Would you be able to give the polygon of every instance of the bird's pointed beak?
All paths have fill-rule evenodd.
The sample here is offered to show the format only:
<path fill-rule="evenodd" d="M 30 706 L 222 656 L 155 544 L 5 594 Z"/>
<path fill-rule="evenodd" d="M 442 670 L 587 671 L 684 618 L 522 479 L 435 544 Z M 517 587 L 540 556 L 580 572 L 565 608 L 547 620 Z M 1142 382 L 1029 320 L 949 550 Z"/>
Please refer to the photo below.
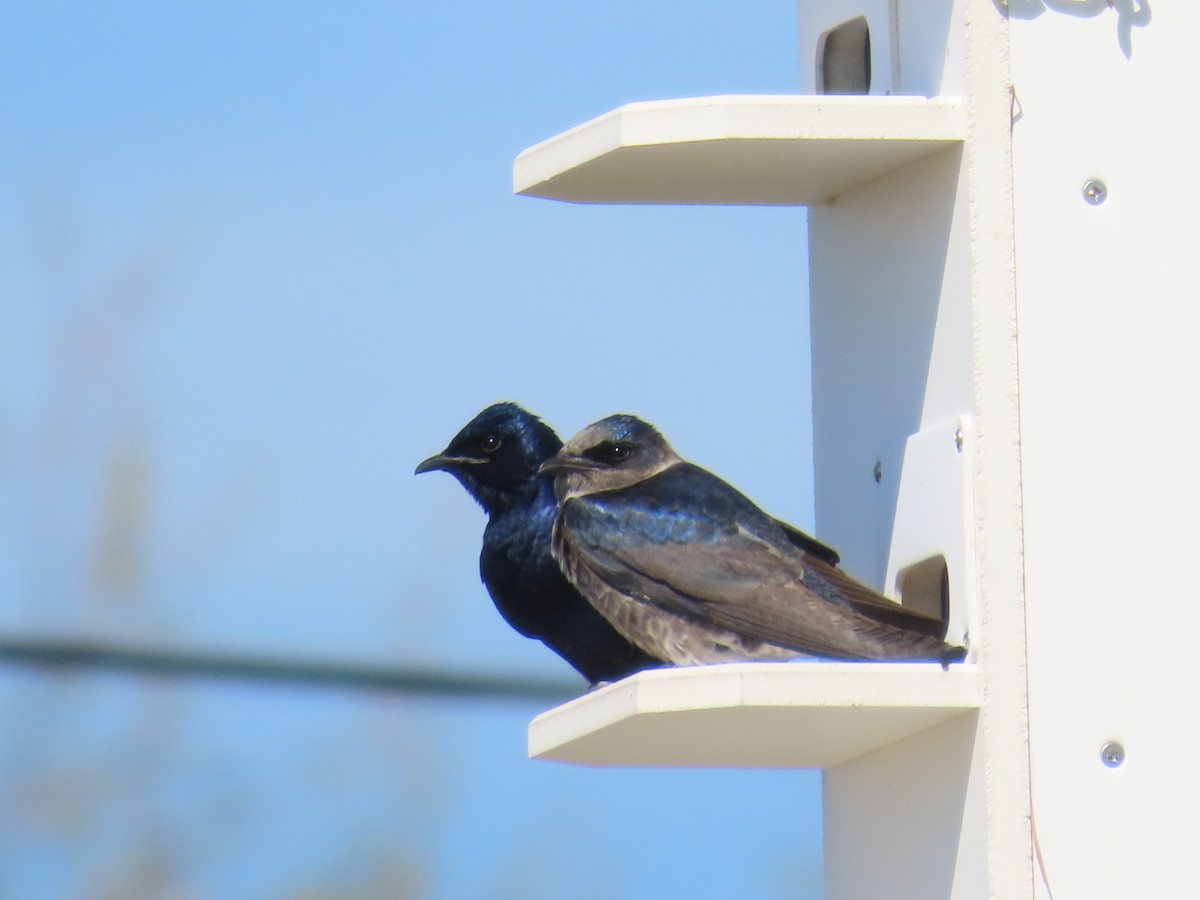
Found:
<path fill-rule="evenodd" d="M 475 458 L 444 453 L 440 453 L 430 457 L 418 464 L 414 472 L 415 475 L 433 471 L 452 471 L 457 468 L 481 463 L 484 461 Z"/>
<path fill-rule="evenodd" d="M 588 471 L 596 468 L 596 464 L 587 458 L 560 453 L 543 462 L 539 469 L 539 474 L 548 474 L 554 476 L 579 471 Z"/>

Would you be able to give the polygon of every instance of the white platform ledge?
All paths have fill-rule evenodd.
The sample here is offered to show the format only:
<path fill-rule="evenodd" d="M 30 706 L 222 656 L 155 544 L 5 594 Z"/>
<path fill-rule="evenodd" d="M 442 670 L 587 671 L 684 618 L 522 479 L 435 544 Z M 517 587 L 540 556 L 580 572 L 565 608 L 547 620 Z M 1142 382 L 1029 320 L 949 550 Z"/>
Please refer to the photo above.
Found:
<path fill-rule="evenodd" d="M 517 194 L 584 203 L 663 204 L 810 205 L 827 203 L 840 194 L 964 139 L 965 121 L 959 100 L 950 98 L 847 96 L 726 95 L 628 104 L 523 151 L 514 162 L 514 190 Z"/>
<path fill-rule="evenodd" d="M 594 691 L 535 717 L 529 728 L 530 757 L 595 766 L 635 766 L 781 768 L 831 768 L 953 718 L 977 711 L 979 700 L 975 666 L 965 663 L 944 671 L 938 664 L 797 662 L 793 663 L 747 663 L 647 671 Z"/>

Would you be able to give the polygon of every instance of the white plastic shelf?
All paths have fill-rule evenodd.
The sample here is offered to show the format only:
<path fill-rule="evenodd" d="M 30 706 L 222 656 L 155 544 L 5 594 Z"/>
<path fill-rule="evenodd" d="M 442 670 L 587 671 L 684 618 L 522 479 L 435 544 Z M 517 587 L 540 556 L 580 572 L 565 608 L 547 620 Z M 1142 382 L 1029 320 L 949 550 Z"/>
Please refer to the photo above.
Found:
<path fill-rule="evenodd" d="M 595 766 L 787 768 L 831 768 L 979 708 L 976 668 L 970 664 L 953 665 L 946 671 L 938 664 L 793 662 L 789 663 L 747 663 L 650 670 L 593 691 L 536 717 L 528 728 L 530 757 Z"/>
<path fill-rule="evenodd" d="M 811 205 L 827 203 L 840 194 L 937 151 L 963 142 L 966 122 L 959 100 L 952 98 L 864 96 L 724 95 L 628 104 L 523 151 L 514 162 L 514 190 L 517 194 L 582 203 L 661 204 Z"/>

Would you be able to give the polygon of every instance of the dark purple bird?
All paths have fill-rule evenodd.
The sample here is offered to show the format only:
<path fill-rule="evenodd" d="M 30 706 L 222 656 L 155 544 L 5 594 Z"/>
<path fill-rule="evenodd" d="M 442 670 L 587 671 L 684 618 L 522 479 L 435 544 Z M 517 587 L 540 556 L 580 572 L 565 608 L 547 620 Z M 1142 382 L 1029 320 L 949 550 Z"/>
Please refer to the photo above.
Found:
<path fill-rule="evenodd" d="M 964 649 L 943 643 L 944 624 L 889 601 L 840 572 L 829 559 L 796 541 L 786 528 L 717 476 L 682 460 L 652 426 L 632 416 L 618 414 L 579 431 L 540 471 L 555 475 L 560 508 L 554 524 L 553 553 L 572 583 L 626 639 L 652 657 L 680 665 L 740 660 L 792 658 L 801 655 L 848 660 L 934 660 L 945 664 L 963 659 Z"/>
<path fill-rule="evenodd" d="M 453 474 L 490 517 L 484 531 L 480 563 L 481 578 L 501 615 L 519 634 L 539 640 L 566 660 L 592 684 L 613 680 L 665 662 L 628 642 L 569 583 L 551 555 L 551 533 L 556 507 L 551 476 L 538 474 L 539 466 L 557 452 L 562 444 L 555 432 L 535 416 L 513 403 L 500 403 L 483 410 L 455 436 L 445 450 L 417 465 L 416 474 L 437 470 Z"/>

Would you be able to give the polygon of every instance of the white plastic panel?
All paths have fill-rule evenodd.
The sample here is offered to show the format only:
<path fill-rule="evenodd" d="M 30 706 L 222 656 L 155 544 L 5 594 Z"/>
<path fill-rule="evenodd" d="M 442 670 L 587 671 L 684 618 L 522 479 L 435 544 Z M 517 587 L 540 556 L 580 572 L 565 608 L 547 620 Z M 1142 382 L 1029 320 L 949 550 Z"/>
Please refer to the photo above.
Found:
<path fill-rule="evenodd" d="M 959 0 L 896 0 L 896 72 L 894 94 L 933 96 L 940 94 L 959 94 L 964 90 L 965 75 L 964 44 L 959 38 L 963 25 L 963 3 Z"/>
<path fill-rule="evenodd" d="M 984 832 L 985 786 L 982 743 L 977 715 L 961 716 L 824 773 L 826 892 L 827 900 L 863 900 L 870 897 L 891 900 L 980 900 L 989 896 L 987 840 Z"/>
<path fill-rule="evenodd" d="M 950 602 L 947 641 L 962 644 L 967 634 L 980 640 L 975 562 L 973 485 L 974 469 L 974 430 L 971 418 L 966 416 L 920 430 L 906 442 L 885 585 L 900 599 L 900 576 L 907 569 L 935 557 L 944 558 L 949 576 Z"/>
<path fill-rule="evenodd" d="M 646 671 L 594 691 L 535 718 L 529 728 L 530 757 L 602 766 L 662 766 L 831 768 L 978 708 L 977 678 L 973 665 L 954 665 L 945 671 L 937 664 L 796 662 L 792 663 L 744 663 Z"/>
<path fill-rule="evenodd" d="M 961 144 L 964 128 L 961 104 L 955 99 L 863 97 L 749 96 L 733 95 L 631 103 L 524 150 L 514 162 L 514 191 L 519 194 L 584 203 L 637 203 L 803 205 L 826 203 L 843 193 L 947 147 Z"/>
<path fill-rule="evenodd" d="M 966 182 L 958 149 L 931 156 L 841 197 L 836 204 L 811 209 L 809 219 L 816 533 L 840 551 L 847 570 L 877 588 L 884 588 L 906 440 L 925 425 L 939 423 L 973 409 L 971 293 Z"/>
<path fill-rule="evenodd" d="M 1052 897 L 1182 897 L 1194 893 L 1195 803 L 1200 794 L 1193 715 L 1196 665 L 1187 643 L 1200 629 L 1200 592 L 1194 577 L 1200 485 L 1193 456 L 1200 443 L 1200 421 L 1192 411 L 1200 378 L 1200 307 L 1194 269 L 1200 210 L 1184 188 L 1198 158 L 1190 72 L 1200 13 L 1196 3 L 1011 4 L 1018 317 L 1033 815 Z M 1101 745 L 1115 738 L 1126 747 L 1125 764 L 1109 769 L 1101 761 Z M 1092 177 L 1103 180 L 1108 194 L 1101 205 L 1087 203 L 1082 186 Z"/>

